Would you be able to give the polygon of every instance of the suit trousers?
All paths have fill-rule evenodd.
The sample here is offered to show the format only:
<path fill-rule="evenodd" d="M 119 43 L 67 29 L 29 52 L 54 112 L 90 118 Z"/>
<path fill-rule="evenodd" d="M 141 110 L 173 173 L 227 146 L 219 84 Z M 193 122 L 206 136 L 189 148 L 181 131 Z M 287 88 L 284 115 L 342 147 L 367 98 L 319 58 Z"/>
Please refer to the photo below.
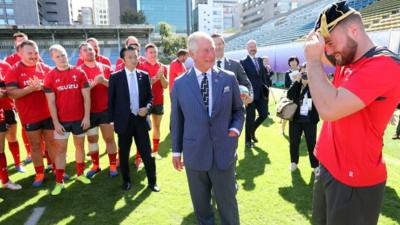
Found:
<path fill-rule="evenodd" d="M 211 203 L 211 190 L 213 190 L 213 195 L 216 201 L 222 225 L 240 225 L 238 207 L 236 196 L 235 163 L 225 170 L 218 169 L 215 164 L 212 167 L 209 171 L 197 171 L 186 168 L 187 175 L 191 197 L 196 217 L 199 225 L 215 225 L 215 221 Z"/>
<path fill-rule="evenodd" d="M 118 145 L 120 149 L 120 165 L 122 177 L 124 182 L 131 182 L 130 178 L 129 161 L 130 150 L 132 143 L 132 138 L 134 138 L 135 142 L 143 161 L 149 185 L 153 185 L 156 184 L 156 170 L 155 159 L 151 155 L 151 148 L 147 122 L 145 117 L 135 116 L 134 114 L 130 114 L 127 127 L 128 127 L 126 132 L 118 135 Z"/>
<path fill-rule="evenodd" d="M 398 122 L 396 130 L 396 135 L 399 136 L 400 136 L 400 116 L 399 114 Z"/>
<path fill-rule="evenodd" d="M 377 224 L 384 193 L 385 186 L 385 182 L 373 186 L 363 187 L 352 187 L 344 184 L 335 179 L 323 165 L 320 165 L 320 174 L 315 178 L 313 196 L 313 208 L 312 217 L 314 225 L 375 225 Z"/>
<path fill-rule="evenodd" d="M 309 156 L 309 160 L 312 168 L 318 167 L 319 163 L 313 153 L 314 148 L 316 143 L 317 129 L 317 124 L 311 123 L 309 122 L 301 123 L 294 121 L 289 121 L 289 134 L 290 152 L 291 162 L 298 164 L 299 160 L 299 150 L 301 139 L 303 131 L 305 136 Z"/>
<path fill-rule="evenodd" d="M 254 100 L 254 102 L 253 102 L 246 107 L 246 114 L 245 135 L 245 140 L 246 142 L 250 142 L 252 136 L 256 134 L 255 133 L 257 129 L 264 121 L 268 116 L 268 102 L 267 100 L 263 98 L 259 98 L 258 100 Z M 255 117 L 255 112 L 257 109 L 258 115 L 257 120 Z"/>

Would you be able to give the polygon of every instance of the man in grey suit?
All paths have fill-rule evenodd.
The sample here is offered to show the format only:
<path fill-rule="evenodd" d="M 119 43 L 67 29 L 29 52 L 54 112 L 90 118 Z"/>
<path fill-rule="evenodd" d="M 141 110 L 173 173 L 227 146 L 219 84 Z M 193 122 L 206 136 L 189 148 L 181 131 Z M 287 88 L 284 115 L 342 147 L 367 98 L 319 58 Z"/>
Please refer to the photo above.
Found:
<path fill-rule="evenodd" d="M 246 105 L 250 104 L 253 100 L 253 89 L 251 83 L 246 74 L 242 66 L 238 61 L 231 59 L 228 58 L 224 56 L 224 52 L 225 42 L 223 36 L 219 34 L 216 33 L 211 35 L 212 38 L 215 44 L 216 58 L 216 63 L 215 65 L 219 68 L 227 70 L 233 72 L 235 75 L 239 84 L 244 86 L 249 90 L 249 94 L 242 94 L 242 100 L 245 104 Z"/>
<path fill-rule="evenodd" d="M 236 225 L 240 224 L 236 197 L 235 174 L 236 150 L 238 142 L 238 137 L 242 129 L 244 121 L 244 109 L 237 81 L 233 73 L 214 67 L 215 59 L 215 46 L 210 36 L 202 32 L 195 32 L 188 38 L 188 45 L 189 53 L 194 62 L 194 67 L 184 75 L 176 80 L 172 93 L 171 129 L 172 137 L 173 161 L 174 168 L 180 171 L 185 165 L 192 202 L 199 225 L 215 225 L 213 211 L 211 205 L 211 188 L 213 191 L 223 225 Z"/>

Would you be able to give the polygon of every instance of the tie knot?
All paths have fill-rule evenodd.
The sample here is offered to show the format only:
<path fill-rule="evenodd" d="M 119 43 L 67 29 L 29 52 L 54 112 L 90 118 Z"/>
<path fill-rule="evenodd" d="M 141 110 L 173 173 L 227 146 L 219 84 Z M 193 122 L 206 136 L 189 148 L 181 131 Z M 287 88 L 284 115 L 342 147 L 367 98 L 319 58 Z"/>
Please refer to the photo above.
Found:
<path fill-rule="evenodd" d="M 203 78 L 207 78 L 207 73 L 202 73 Z"/>

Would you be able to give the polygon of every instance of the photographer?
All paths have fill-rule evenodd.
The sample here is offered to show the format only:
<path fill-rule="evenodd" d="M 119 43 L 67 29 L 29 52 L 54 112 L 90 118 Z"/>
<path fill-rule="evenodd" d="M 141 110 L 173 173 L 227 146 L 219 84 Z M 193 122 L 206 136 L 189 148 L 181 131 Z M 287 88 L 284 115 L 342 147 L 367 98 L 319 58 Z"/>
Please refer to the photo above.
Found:
<path fill-rule="evenodd" d="M 286 90 L 287 89 L 291 86 L 294 81 L 294 79 L 299 73 L 299 60 L 297 56 L 291 56 L 288 60 L 288 64 L 290 68 L 285 74 L 285 82 L 284 86 Z M 287 122 L 287 120 L 282 120 L 281 123 L 282 123 L 281 128 L 281 134 L 284 135 L 285 135 L 285 130 Z M 286 91 L 285 91 L 281 98 L 286 97 Z"/>
<path fill-rule="evenodd" d="M 310 163 L 313 169 L 316 176 L 319 172 L 318 166 L 319 164 L 313 153 L 314 147 L 316 142 L 317 128 L 317 124 L 319 121 L 319 116 L 317 111 L 313 103 L 310 91 L 309 91 L 307 74 L 306 71 L 306 63 L 303 63 L 300 69 L 300 73 L 295 76 L 294 80 L 287 93 L 287 98 L 291 100 L 298 105 L 298 107 L 294 115 L 293 120 L 289 122 L 289 132 L 290 152 L 291 162 L 290 169 L 292 172 L 296 170 L 299 159 L 299 147 L 301 139 L 302 133 L 304 132 L 308 150 Z"/>

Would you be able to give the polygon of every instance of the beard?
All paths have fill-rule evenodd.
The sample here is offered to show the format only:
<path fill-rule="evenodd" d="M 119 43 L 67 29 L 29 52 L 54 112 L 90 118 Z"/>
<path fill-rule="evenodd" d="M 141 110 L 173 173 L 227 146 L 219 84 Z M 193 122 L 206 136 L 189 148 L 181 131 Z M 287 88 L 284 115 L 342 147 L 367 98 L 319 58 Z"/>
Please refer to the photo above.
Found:
<path fill-rule="evenodd" d="M 325 55 L 329 62 L 336 66 L 342 66 L 350 64 L 353 62 L 355 57 L 356 51 L 358 47 L 358 43 L 352 39 L 347 35 L 346 34 L 347 37 L 346 44 L 344 48 L 341 52 L 334 52 L 333 55 L 328 55 L 325 51 Z"/>

